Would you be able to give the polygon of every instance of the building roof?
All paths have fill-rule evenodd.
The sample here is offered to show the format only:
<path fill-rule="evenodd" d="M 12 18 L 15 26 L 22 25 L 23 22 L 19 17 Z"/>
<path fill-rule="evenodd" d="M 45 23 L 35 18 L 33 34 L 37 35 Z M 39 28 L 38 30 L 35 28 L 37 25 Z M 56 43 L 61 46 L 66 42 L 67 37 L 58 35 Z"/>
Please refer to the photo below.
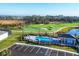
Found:
<path fill-rule="evenodd" d="M 0 35 L 1 35 L 7 32 L 5 31 L 0 31 Z"/>
<path fill-rule="evenodd" d="M 70 38 L 74 38 L 72 35 L 68 34 L 59 34 L 58 37 Z"/>

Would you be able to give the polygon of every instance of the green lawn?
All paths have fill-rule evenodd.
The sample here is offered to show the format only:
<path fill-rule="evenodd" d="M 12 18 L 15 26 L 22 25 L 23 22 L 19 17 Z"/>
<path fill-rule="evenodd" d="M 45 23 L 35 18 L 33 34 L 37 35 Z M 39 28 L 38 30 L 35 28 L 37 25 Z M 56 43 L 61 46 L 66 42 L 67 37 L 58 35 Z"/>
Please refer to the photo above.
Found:
<path fill-rule="evenodd" d="M 62 23 L 58 24 L 35 24 L 25 25 L 23 28 L 25 32 L 31 32 L 29 33 L 33 32 L 32 33 L 36 32 L 40 32 L 38 31 L 43 32 L 52 32 L 56 31 L 61 28 L 64 27 L 77 26 L 79 26 L 79 23 Z"/>

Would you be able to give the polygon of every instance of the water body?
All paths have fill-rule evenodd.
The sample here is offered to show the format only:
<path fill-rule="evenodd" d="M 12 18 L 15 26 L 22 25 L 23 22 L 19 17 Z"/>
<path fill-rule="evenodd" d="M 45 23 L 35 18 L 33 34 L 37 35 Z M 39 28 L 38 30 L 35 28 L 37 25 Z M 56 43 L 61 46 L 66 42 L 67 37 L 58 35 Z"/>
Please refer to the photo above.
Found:
<path fill-rule="evenodd" d="M 73 29 L 68 32 L 66 33 L 71 35 L 74 36 L 79 36 L 79 29 Z"/>
<path fill-rule="evenodd" d="M 41 42 L 52 43 L 54 42 L 57 43 L 60 41 L 56 38 L 53 38 L 41 36 L 37 36 L 36 39 L 37 40 Z"/>

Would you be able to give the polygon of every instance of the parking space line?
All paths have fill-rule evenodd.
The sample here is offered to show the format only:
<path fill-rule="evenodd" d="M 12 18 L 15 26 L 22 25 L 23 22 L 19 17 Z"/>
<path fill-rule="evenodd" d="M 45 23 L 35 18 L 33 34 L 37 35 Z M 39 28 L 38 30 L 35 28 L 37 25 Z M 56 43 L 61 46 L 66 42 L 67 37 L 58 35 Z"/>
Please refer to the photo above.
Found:
<path fill-rule="evenodd" d="M 46 56 L 49 50 L 48 48 L 45 54 Z"/>
<path fill-rule="evenodd" d="M 74 56 L 74 54 L 71 55 Z"/>
<path fill-rule="evenodd" d="M 66 56 L 66 52 L 64 52 L 64 56 Z"/>
<path fill-rule="evenodd" d="M 30 50 L 30 54 L 34 49 L 35 47 L 34 47 Z"/>
<path fill-rule="evenodd" d="M 40 53 L 43 53 L 43 51 L 40 51 Z"/>
<path fill-rule="evenodd" d="M 18 50 L 19 51 L 25 46 L 21 46 Z"/>
<path fill-rule="evenodd" d="M 51 49 L 50 52 L 48 56 L 50 56 L 52 51 Z"/>
<path fill-rule="evenodd" d="M 57 55 L 55 56 L 58 56 L 59 51 L 57 51 Z"/>
<path fill-rule="evenodd" d="M 24 51 L 22 52 L 24 52 L 31 46 L 27 46 L 26 50 L 25 48 Z"/>
<path fill-rule="evenodd" d="M 36 55 L 38 53 L 41 48 L 40 48 L 36 51 Z"/>
<path fill-rule="evenodd" d="M 11 49 L 13 49 L 13 50 L 17 47 L 19 46 L 17 45 Z"/>

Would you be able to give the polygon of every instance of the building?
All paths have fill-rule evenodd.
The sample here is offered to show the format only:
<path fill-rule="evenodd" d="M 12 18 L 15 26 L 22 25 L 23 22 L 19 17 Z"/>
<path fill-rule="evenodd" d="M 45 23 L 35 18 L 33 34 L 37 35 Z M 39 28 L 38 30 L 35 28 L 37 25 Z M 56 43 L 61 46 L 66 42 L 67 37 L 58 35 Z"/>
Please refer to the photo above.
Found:
<path fill-rule="evenodd" d="M 8 37 L 8 31 L 2 31 L 1 29 L 0 34 L 0 41 Z"/>

